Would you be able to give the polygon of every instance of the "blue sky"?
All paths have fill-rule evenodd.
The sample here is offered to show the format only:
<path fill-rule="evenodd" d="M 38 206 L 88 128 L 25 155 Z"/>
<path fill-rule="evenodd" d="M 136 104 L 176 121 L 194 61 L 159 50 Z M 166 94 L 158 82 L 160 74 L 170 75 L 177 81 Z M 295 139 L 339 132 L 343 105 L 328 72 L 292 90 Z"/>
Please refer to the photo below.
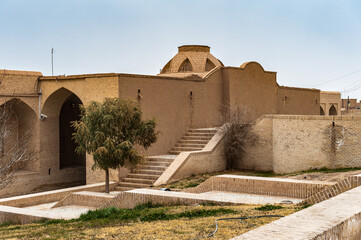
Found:
<path fill-rule="evenodd" d="M 218 58 L 227 66 L 238 66 L 247 61 L 257 61 L 267 70 L 276 71 L 279 85 L 306 87 L 315 87 L 324 90 L 347 91 L 344 95 L 361 99 L 361 1 L 335 0 L 251 0 L 247 1 L 177 0 L 112 1 L 108 0 L 34 0 L 30 1 L 10 0 L 0 0 L 0 69 L 8 69 L 41 71 L 45 75 L 51 75 L 51 47 L 55 50 L 54 70 L 56 75 L 108 72 L 147 74 L 155 75 L 177 52 L 177 47 L 186 44 L 201 44 L 210 46 L 212 54 Z"/>

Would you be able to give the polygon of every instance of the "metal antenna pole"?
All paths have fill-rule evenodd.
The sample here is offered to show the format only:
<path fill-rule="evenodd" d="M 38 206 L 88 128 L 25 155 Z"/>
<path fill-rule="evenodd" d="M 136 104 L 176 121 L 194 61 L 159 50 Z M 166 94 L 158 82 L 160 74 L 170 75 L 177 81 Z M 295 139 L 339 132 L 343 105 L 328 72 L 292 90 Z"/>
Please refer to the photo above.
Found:
<path fill-rule="evenodd" d="M 52 71 L 52 76 L 54 76 L 54 72 L 53 61 L 54 50 L 52 47 L 51 52 L 51 57 Z"/>

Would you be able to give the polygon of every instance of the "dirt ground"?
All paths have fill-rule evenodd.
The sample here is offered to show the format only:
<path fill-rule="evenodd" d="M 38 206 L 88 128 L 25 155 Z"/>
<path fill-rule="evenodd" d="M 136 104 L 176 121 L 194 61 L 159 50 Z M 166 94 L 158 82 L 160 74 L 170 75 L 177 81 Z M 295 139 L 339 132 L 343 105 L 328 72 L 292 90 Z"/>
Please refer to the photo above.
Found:
<path fill-rule="evenodd" d="M 361 170 L 355 170 L 357 171 L 339 172 L 329 172 L 331 173 L 324 172 L 320 172 L 306 173 L 293 176 L 284 176 L 282 177 L 300 180 L 322 181 L 331 182 L 336 182 L 343 179 L 353 175 L 361 174 Z"/>

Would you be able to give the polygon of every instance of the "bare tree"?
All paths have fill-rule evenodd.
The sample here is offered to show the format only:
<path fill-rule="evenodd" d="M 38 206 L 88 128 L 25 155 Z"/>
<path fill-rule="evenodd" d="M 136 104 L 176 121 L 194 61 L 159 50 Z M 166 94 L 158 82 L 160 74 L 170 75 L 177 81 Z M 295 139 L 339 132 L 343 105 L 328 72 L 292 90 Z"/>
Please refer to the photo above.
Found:
<path fill-rule="evenodd" d="M 232 107 L 223 107 L 222 121 L 224 125 L 223 129 L 224 133 L 225 141 L 224 149 L 227 162 L 227 169 L 233 168 L 236 161 L 240 161 L 242 157 L 245 152 L 245 146 L 250 143 L 252 144 L 256 141 L 257 137 L 251 130 L 253 125 L 252 120 L 253 119 L 251 111 L 245 107 L 234 106 Z"/>
<path fill-rule="evenodd" d="M 28 130 L 20 135 L 17 128 L 17 122 L 14 118 L 15 114 L 12 108 L 14 103 L 8 102 L 0 106 L 0 189 L 4 188 L 11 183 L 14 179 L 14 173 L 19 170 L 23 168 L 31 161 L 37 159 L 37 155 L 30 145 L 31 141 L 31 134 L 29 130 Z"/>

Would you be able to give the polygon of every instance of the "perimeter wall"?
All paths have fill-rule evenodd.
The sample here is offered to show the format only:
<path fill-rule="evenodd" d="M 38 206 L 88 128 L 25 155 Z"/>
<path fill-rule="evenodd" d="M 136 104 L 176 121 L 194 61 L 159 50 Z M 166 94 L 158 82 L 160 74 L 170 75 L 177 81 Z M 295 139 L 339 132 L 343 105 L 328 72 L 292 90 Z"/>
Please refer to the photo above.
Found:
<path fill-rule="evenodd" d="M 252 133 L 257 136 L 256 141 L 247 145 L 245 155 L 242 160 L 237 163 L 235 167 L 246 169 L 269 171 L 273 171 L 278 174 L 296 172 L 323 167 L 332 168 L 344 168 L 361 167 L 361 116 L 306 116 L 284 115 L 265 115 L 255 123 Z"/>

